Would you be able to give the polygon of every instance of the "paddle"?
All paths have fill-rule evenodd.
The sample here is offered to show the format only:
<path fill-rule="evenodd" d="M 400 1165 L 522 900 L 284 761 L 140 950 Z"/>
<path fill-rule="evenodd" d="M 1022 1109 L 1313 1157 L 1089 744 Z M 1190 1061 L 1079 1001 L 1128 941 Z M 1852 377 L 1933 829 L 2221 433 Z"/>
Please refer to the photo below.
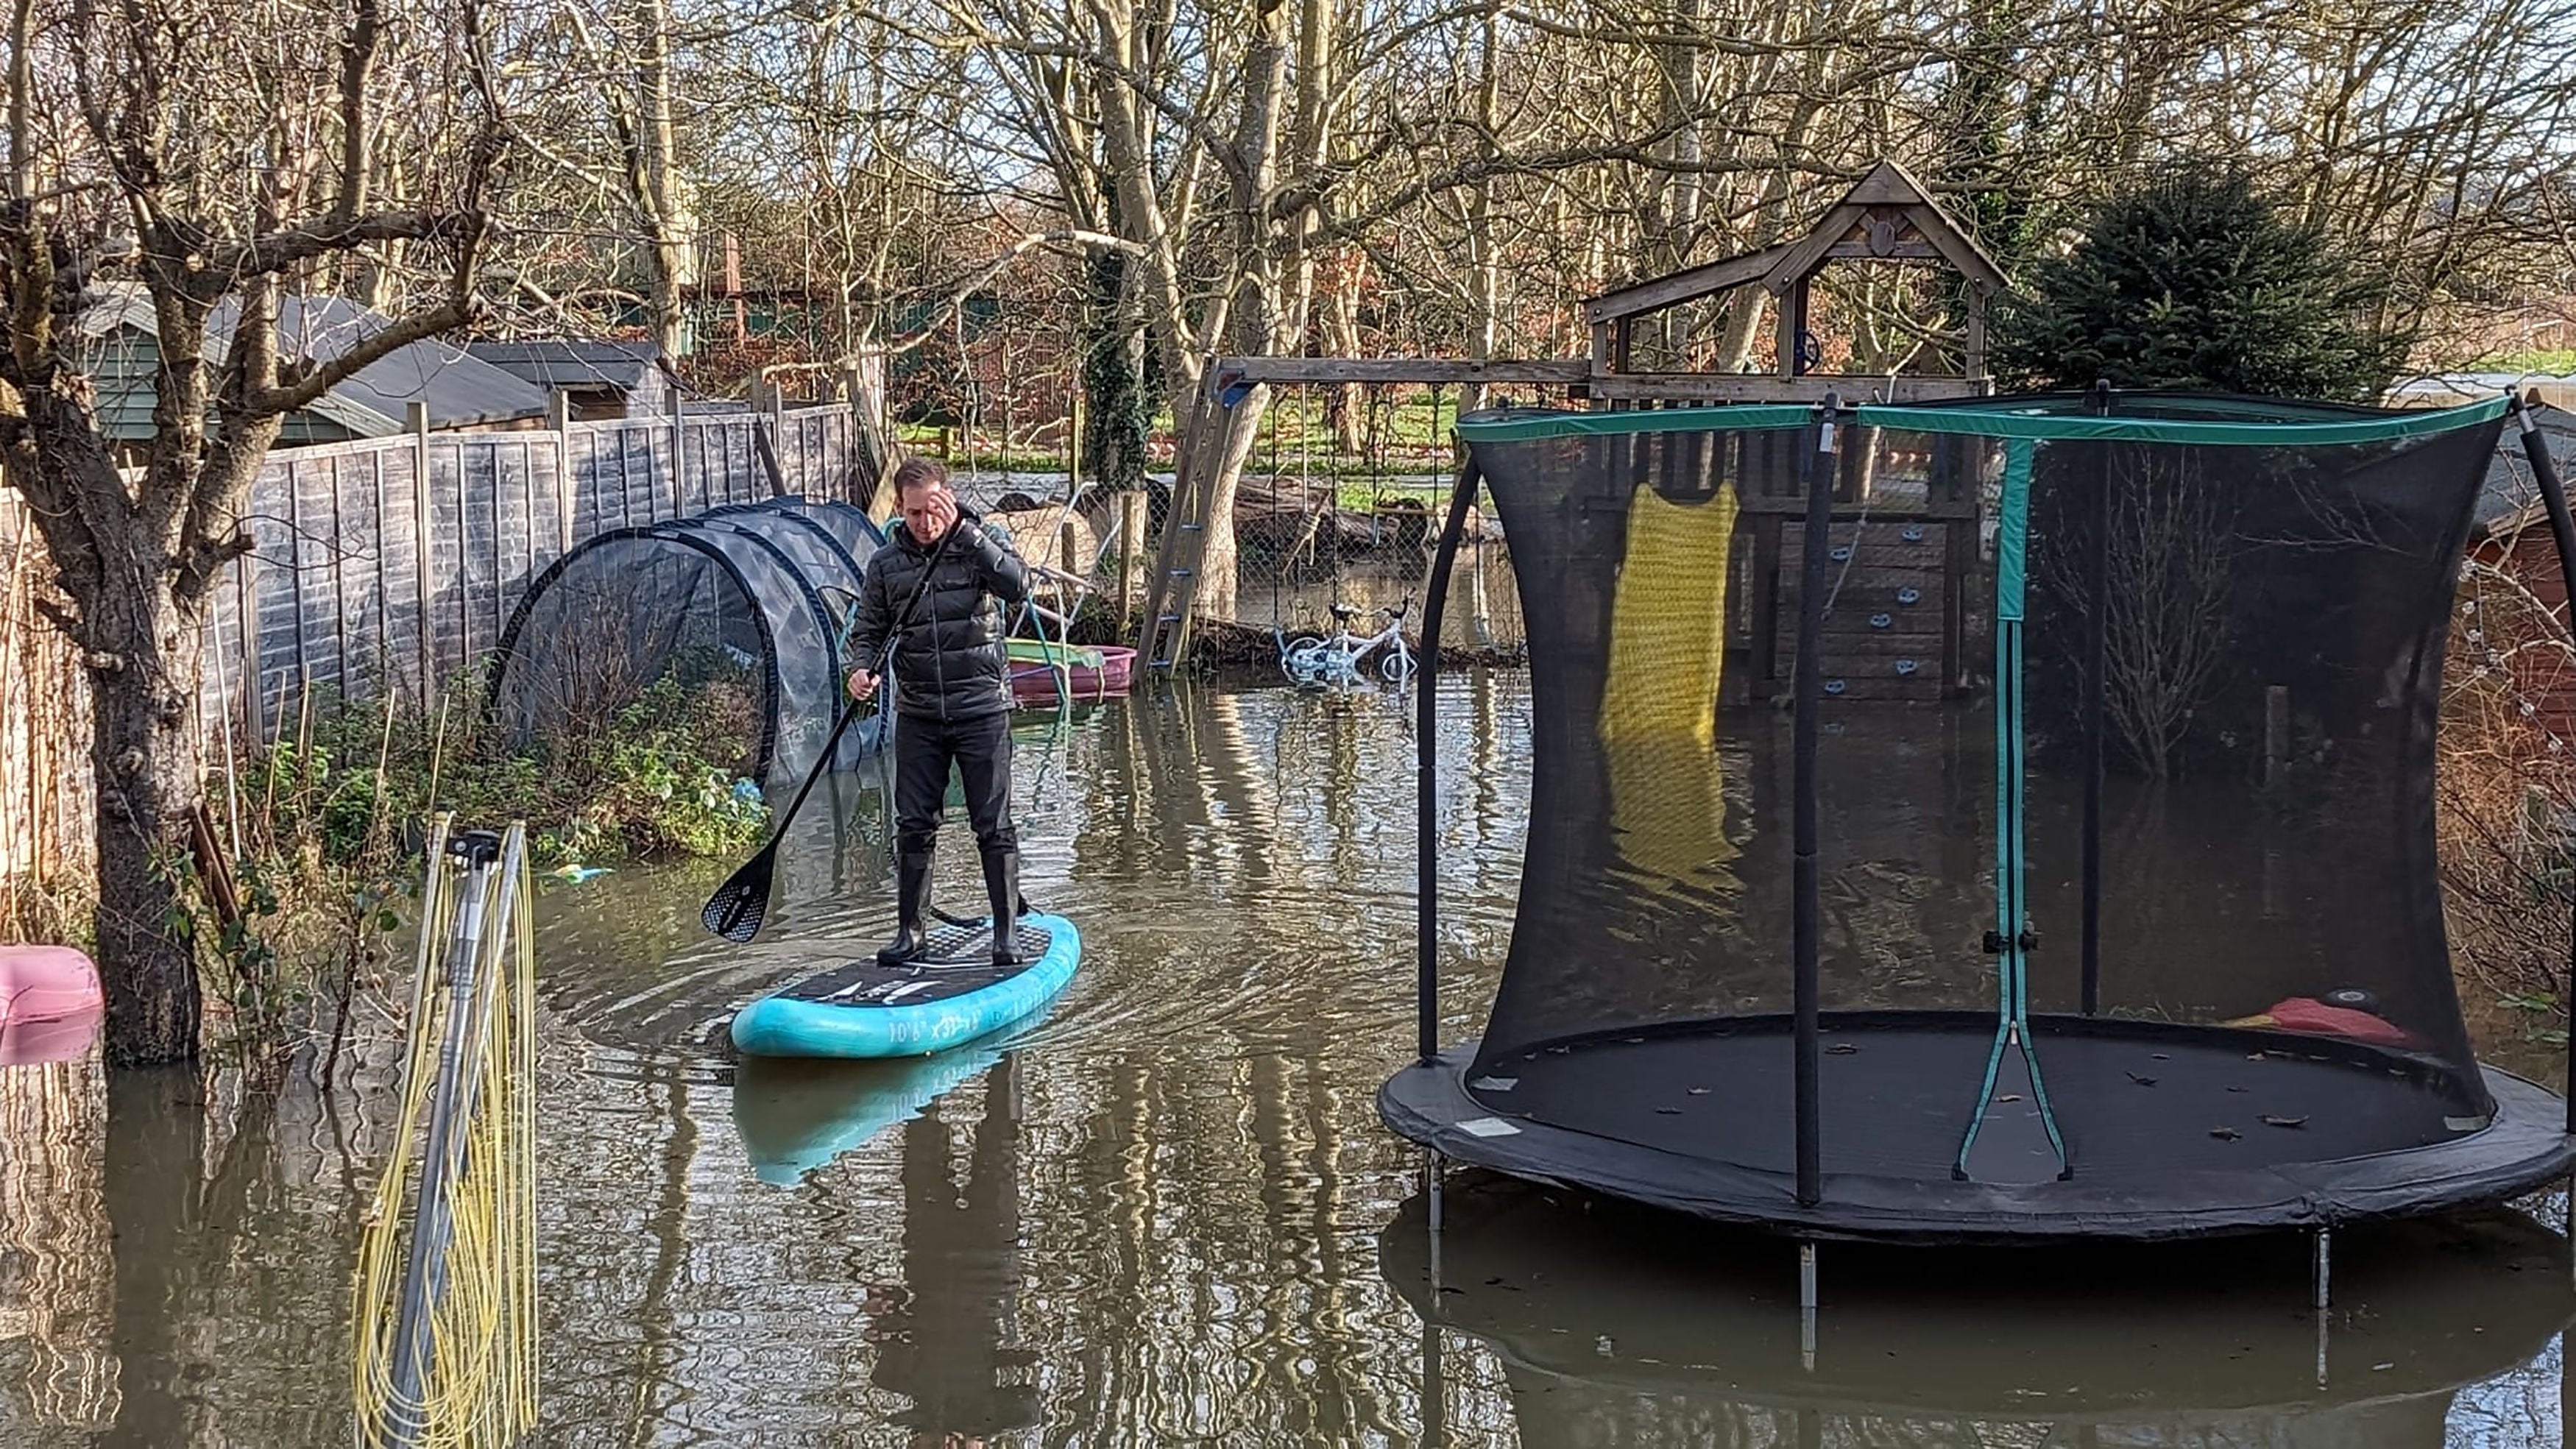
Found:
<path fill-rule="evenodd" d="M 847 702 L 816 761 L 786 811 L 780 817 L 769 841 L 714 892 L 702 908 L 701 924 L 711 933 L 739 945 L 753 940 L 762 925 L 774 878 L 777 853 L 789 825 L 818 781 L 829 767 L 840 739 L 864 702 L 853 698 Z M 972 525 L 961 515 L 942 536 L 887 640 L 875 671 L 882 687 L 896 647 L 928 590 L 942 557 L 960 529 Z"/>

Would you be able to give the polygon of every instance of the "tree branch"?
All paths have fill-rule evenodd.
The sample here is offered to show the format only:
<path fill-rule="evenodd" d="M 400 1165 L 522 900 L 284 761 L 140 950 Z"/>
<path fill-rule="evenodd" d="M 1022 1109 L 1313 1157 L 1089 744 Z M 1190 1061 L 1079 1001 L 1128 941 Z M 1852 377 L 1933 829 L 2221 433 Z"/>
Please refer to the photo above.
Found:
<path fill-rule="evenodd" d="M 463 325 L 471 313 L 467 303 L 452 297 L 434 307 L 404 316 L 301 375 L 297 381 L 246 393 L 243 400 L 244 416 L 253 419 L 283 416 L 314 403 L 334 387 L 401 348 L 432 338 Z"/>
<path fill-rule="evenodd" d="M 258 273 L 275 273 L 334 252 L 352 251 L 369 244 L 391 241 L 459 241 L 480 230 L 481 221 L 466 211 L 415 210 L 346 218 L 330 216 L 286 228 L 242 242 L 211 249 L 205 270 L 225 278 L 239 278 Z"/>
<path fill-rule="evenodd" d="M 342 130 L 341 184 L 329 220 L 346 225 L 367 208 L 372 161 L 373 126 L 365 111 L 369 80 L 382 32 L 379 0 L 355 0 L 355 13 L 349 33 L 343 41 L 339 104 Z"/>

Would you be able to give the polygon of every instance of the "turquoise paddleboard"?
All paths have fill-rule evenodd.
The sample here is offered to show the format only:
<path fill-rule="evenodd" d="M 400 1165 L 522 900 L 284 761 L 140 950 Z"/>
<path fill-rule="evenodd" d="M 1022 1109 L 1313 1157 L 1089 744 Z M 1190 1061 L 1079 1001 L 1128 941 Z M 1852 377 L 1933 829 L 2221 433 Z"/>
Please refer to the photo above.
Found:
<path fill-rule="evenodd" d="M 1018 920 L 1020 963 L 1009 968 L 992 965 L 990 925 L 947 926 L 931 934 L 927 960 L 902 966 L 881 965 L 872 954 L 845 962 L 750 1003 L 732 1021 L 731 1039 L 747 1056 L 863 1059 L 923 1056 L 971 1043 L 1032 1015 L 1063 989 L 1076 970 L 1081 950 L 1080 934 L 1068 919 L 1035 913 Z"/>
<path fill-rule="evenodd" d="M 764 1183 L 792 1185 L 841 1154 L 862 1148 L 887 1129 L 916 1118 L 951 1089 L 994 1067 L 1020 1034 L 1006 1029 L 960 1049 L 933 1056 L 873 1061 L 800 1060 L 748 1057 L 735 1067 L 734 1114 L 738 1134 L 755 1172 Z"/>

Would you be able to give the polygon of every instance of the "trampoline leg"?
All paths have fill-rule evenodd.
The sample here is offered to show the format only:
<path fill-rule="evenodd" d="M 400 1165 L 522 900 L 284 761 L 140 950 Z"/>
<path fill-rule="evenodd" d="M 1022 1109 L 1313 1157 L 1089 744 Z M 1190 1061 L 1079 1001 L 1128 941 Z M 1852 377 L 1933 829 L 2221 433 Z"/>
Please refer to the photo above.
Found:
<path fill-rule="evenodd" d="M 2316 1381 L 2321 1390 L 2328 1386 L 2331 1289 L 2331 1228 L 2319 1227 L 2314 1236 L 2313 1285 L 2312 1299 L 2315 1311 L 2317 1340 Z"/>
<path fill-rule="evenodd" d="M 1817 1247 L 1813 1241 L 1802 1241 L 1799 1246 L 1802 1367 L 1811 1373 L 1816 1367 L 1818 1326 Z"/>
<path fill-rule="evenodd" d="M 2314 1234 L 2313 1307 L 2321 1314 L 2331 1306 L 2331 1228 L 2320 1227 Z"/>
<path fill-rule="evenodd" d="M 1423 1425 L 1422 1442 L 1426 1449 L 1446 1449 L 1446 1401 L 1441 1332 L 1433 1320 L 1425 1319 L 1422 1329 L 1423 1381 L 1421 1386 Z"/>
<path fill-rule="evenodd" d="M 1439 1310 L 1442 1278 L 1441 1263 L 1443 1205 L 1442 1200 L 1443 1179 L 1441 1158 L 1436 1150 L 1425 1149 L 1425 1168 L 1429 1250 L 1432 1297 L 1435 1314 Z"/>

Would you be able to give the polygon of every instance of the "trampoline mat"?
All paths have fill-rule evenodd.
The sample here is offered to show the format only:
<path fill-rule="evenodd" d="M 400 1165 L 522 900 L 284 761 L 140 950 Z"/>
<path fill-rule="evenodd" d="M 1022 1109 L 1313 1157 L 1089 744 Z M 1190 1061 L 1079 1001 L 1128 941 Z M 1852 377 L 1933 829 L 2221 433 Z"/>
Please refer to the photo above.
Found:
<path fill-rule="evenodd" d="M 942 926 L 929 934 L 928 959 L 905 965 L 886 966 L 871 956 L 858 958 L 804 980 L 777 993 L 780 997 L 841 1005 L 911 1006 L 951 999 L 1001 983 L 1031 970 L 1052 944 L 1050 930 L 1023 922 L 1018 929 L 1019 964 L 997 967 L 990 959 L 992 932 L 989 922 L 966 926 Z"/>
<path fill-rule="evenodd" d="M 2034 1021 L 2035 1055 L 2055 1118 L 2080 1176 L 2097 1185 L 2157 1181 L 2177 1172 L 2234 1171 L 2346 1159 L 2443 1143 L 2483 1124 L 2456 1120 L 2431 1071 L 2397 1055 L 2354 1044 L 2251 1031 L 2095 1019 L 2071 1022 Z M 1650 1148 L 1765 1172 L 1794 1173 L 1793 1042 L 1787 1019 L 1767 1016 L 1689 1030 L 1583 1038 L 1490 1058 L 1468 1085 L 1473 1098 L 1494 1112 Z M 1819 1076 L 1823 1172 L 1946 1181 L 1977 1106 L 1995 1036 L 1992 1017 L 1909 1014 L 1902 1027 L 1827 1018 Z M 2007 1048 L 1969 1166 L 1971 1181 L 2015 1185 L 2048 1182 L 2058 1174 L 2021 1052 Z"/>

